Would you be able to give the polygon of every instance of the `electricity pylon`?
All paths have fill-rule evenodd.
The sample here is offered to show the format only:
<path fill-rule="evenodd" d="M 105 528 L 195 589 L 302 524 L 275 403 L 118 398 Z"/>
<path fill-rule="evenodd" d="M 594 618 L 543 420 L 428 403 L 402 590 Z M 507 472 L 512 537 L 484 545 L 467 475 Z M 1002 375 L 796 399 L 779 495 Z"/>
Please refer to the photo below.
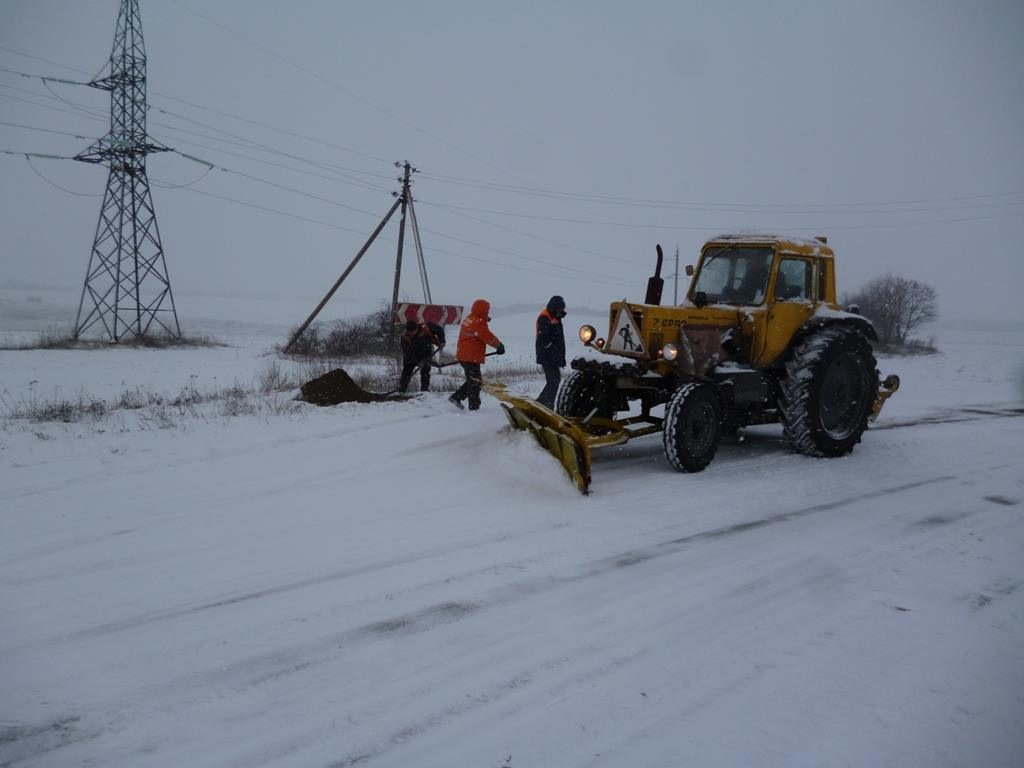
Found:
<path fill-rule="evenodd" d="M 138 0 L 121 0 L 107 75 L 93 80 L 88 85 L 111 93 L 110 132 L 74 158 L 79 161 L 108 165 L 109 173 L 73 334 L 76 339 L 95 325 L 100 323 L 111 341 L 116 343 L 129 334 L 139 338 L 157 329 L 176 339 L 181 336 L 146 170 L 146 156 L 171 149 L 149 139 L 146 133 L 146 59 Z"/>

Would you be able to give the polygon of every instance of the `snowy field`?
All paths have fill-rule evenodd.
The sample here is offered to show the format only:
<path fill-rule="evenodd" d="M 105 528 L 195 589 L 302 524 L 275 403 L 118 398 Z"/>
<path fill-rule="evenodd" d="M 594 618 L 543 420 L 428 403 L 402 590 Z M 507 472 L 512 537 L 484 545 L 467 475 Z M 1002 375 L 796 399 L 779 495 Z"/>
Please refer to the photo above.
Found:
<path fill-rule="evenodd" d="M 166 421 L 120 410 L 69 424 L 9 418 L 21 403 L 80 397 L 114 403 L 125 390 L 166 394 L 252 384 L 275 358 L 270 350 L 311 307 L 272 307 L 255 322 L 234 321 L 235 307 L 179 300 L 188 333 L 216 335 L 229 346 L 180 350 L 0 351 L 0 766 L 235 766 L 557 768 L 592 766 L 1021 766 L 1024 755 L 1024 327 L 992 331 L 938 328 L 938 356 L 880 359 L 881 371 L 899 373 L 904 384 L 851 456 L 821 461 L 788 453 L 778 427 L 749 430 L 745 442 L 727 440 L 706 472 L 687 476 L 670 470 L 656 436 L 596 454 L 592 496 L 579 495 L 556 463 L 524 434 L 507 432 L 497 402 L 486 396 L 480 413 L 457 412 L 436 392 L 402 403 L 318 407 L 291 403 L 289 392 L 254 396 L 270 405 L 232 416 L 210 403 Z M 53 300 L 30 301 L 0 292 L 0 336 L 23 339 L 54 323 Z M 511 350 L 506 362 L 529 364 L 532 316 L 496 314 L 494 328 Z M 604 316 L 575 313 L 568 320 L 604 325 Z M 516 386 L 536 394 L 541 377 Z"/>

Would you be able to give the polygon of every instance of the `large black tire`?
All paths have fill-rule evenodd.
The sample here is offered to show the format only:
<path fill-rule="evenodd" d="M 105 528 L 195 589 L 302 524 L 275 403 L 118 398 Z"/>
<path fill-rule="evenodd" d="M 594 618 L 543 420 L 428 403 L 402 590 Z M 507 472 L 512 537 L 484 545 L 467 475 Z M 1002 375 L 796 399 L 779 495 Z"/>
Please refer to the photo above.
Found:
<path fill-rule="evenodd" d="M 607 395 L 603 390 L 601 376 L 589 371 L 574 371 L 562 381 L 556 397 L 555 410 L 558 414 L 566 417 L 585 418 L 596 410 L 596 415 L 609 419 L 614 417 L 614 410 Z"/>
<path fill-rule="evenodd" d="M 697 472 L 703 470 L 710 462 L 716 453 L 721 432 L 722 413 L 719 398 L 711 385 L 699 383 L 688 383 L 678 388 L 666 404 L 663 428 L 663 443 L 666 456 L 669 462 L 675 469 L 685 472 Z"/>
<path fill-rule="evenodd" d="M 848 454 L 860 440 L 867 426 L 873 403 L 878 391 L 878 376 L 875 359 L 869 342 L 858 330 L 845 326 L 831 326 L 818 331 L 801 342 L 786 366 L 785 376 L 780 385 L 780 407 L 785 436 L 795 451 L 812 456 L 833 457 Z"/>

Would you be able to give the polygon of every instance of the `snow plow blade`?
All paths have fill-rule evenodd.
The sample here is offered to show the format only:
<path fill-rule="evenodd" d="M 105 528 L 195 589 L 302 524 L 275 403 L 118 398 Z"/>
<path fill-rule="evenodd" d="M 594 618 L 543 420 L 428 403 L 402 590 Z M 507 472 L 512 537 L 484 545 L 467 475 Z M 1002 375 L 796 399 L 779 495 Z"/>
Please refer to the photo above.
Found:
<path fill-rule="evenodd" d="M 485 384 L 483 389 L 501 401 L 501 405 L 507 419 L 512 427 L 530 432 L 541 447 L 557 459 L 581 493 L 588 494 L 591 480 L 591 450 L 588 435 L 576 424 L 537 402 L 528 398 L 509 394 L 502 384 Z"/>
<path fill-rule="evenodd" d="M 897 375 L 893 374 L 887 377 L 879 386 L 879 390 L 874 401 L 869 419 L 872 422 L 876 420 L 886 400 L 894 394 L 899 388 L 900 384 L 900 380 Z"/>

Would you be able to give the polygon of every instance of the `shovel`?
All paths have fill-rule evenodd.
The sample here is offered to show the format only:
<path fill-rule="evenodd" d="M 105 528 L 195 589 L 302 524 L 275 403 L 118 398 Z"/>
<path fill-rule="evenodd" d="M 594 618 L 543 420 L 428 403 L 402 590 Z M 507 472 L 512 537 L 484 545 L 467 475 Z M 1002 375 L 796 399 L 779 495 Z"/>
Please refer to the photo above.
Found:
<path fill-rule="evenodd" d="M 439 369 L 451 366 L 459 363 L 461 361 L 455 360 L 445 363 L 441 363 L 431 362 L 431 365 Z M 499 354 L 496 351 L 494 352 L 489 352 L 485 354 L 485 358 Z"/>

